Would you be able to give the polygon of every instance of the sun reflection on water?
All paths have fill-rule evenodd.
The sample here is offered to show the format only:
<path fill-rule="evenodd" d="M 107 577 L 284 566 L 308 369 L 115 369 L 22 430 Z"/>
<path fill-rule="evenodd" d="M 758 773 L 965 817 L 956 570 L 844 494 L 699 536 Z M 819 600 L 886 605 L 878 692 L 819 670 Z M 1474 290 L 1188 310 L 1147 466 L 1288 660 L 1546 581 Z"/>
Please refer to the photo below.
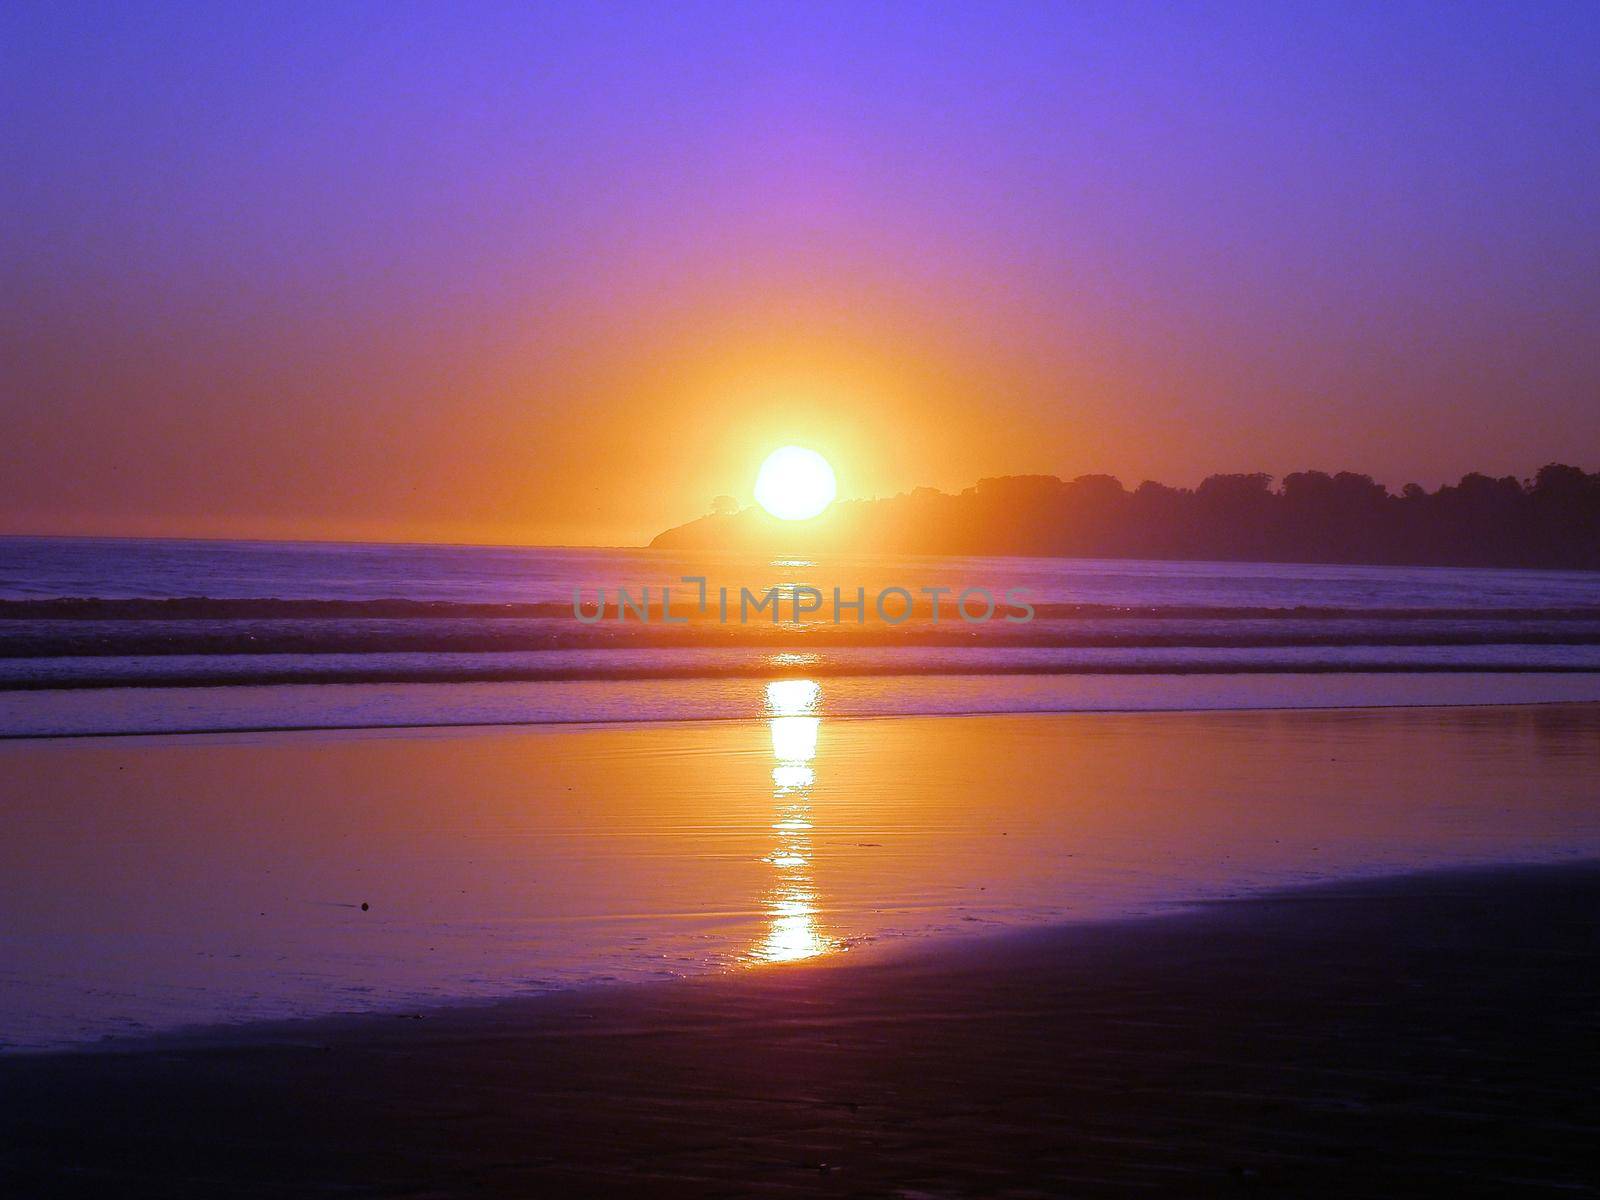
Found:
<path fill-rule="evenodd" d="M 766 686 L 766 710 L 774 716 L 781 718 L 802 718 L 816 720 L 815 714 L 820 700 L 820 685 L 814 680 L 802 678 L 789 678 L 769 682 Z"/>
<path fill-rule="evenodd" d="M 811 790 L 816 779 L 812 763 L 816 755 L 821 720 L 819 716 L 821 689 L 815 681 L 807 679 L 784 679 L 766 684 L 766 702 L 775 763 L 772 772 L 776 846 L 764 860 L 778 876 L 766 899 L 768 933 L 751 951 L 751 958 L 766 962 L 796 961 L 821 955 L 835 948 L 836 943 L 819 931 L 817 924 L 817 898 L 811 872 L 812 856 Z"/>

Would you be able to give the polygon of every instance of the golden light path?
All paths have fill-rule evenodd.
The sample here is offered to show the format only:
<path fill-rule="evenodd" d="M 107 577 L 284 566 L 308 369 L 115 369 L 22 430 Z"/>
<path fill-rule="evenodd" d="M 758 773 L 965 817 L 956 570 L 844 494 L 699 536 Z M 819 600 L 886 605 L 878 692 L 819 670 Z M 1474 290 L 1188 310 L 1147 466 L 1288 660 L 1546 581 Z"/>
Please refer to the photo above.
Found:
<path fill-rule="evenodd" d="M 807 678 L 772 681 L 765 686 L 774 760 L 772 776 L 777 845 L 765 859 L 779 876 L 765 900 L 770 924 L 767 935 L 751 952 L 752 958 L 767 962 L 785 962 L 815 957 L 834 948 L 835 943 L 819 931 L 816 920 L 816 894 L 811 872 L 811 791 L 815 778 L 813 767 L 821 721 L 819 716 L 820 686 Z"/>

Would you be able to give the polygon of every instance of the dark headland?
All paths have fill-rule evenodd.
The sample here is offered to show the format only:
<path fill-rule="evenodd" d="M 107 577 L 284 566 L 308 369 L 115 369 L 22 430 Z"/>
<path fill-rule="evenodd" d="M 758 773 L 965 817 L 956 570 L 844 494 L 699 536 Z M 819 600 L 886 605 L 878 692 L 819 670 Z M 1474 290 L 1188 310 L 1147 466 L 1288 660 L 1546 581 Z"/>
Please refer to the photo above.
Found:
<path fill-rule="evenodd" d="M 1042 475 L 986 478 L 955 496 L 925 487 L 890 498 L 840 502 L 809 522 L 776 522 L 755 507 L 733 512 L 725 497 L 719 511 L 657 535 L 651 548 L 687 551 L 787 551 L 824 554 L 873 553 L 956 555 L 1007 555 L 1406 565 L 1600 569 L 1600 474 L 1551 463 L 1526 480 L 1472 473 L 1431 493 L 1412 483 L 1394 494 L 1365 474 L 1308 471 L 1289 474 L 1276 489 L 1269 474 L 1214 475 L 1192 490 L 1147 481 L 1131 492 L 1112 476 L 1088 475 L 1069 481 Z"/>
<path fill-rule="evenodd" d="M 1147 1196 L 1544 1196 L 1589 1194 L 1600 1173 L 1600 1097 L 1592 1077 L 1600 1024 L 1600 865 L 1436 873 L 1286 892 L 1160 919 L 1056 929 L 831 966 L 772 968 L 698 981 L 600 989 L 473 1009 L 262 1027 L 114 1052 L 0 1058 L 0 1193 L 10 1196 L 313 1197 Z"/>

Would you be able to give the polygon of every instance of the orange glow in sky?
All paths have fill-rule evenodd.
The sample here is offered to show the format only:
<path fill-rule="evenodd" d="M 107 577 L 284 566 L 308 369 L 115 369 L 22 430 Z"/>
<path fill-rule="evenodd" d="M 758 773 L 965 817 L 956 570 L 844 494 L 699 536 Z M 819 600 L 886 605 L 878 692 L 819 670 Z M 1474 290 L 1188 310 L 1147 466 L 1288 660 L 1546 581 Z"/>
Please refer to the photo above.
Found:
<path fill-rule="evenodd" d="M 1190 487 L 1214 472 L 1346 469 L 1431 488 L 1469 471 L 1526 476 L 1553 459 L 1600 466 L 1593 237 L 1600 201 L 1590 7 L 1535 22 L 1511 6 L 1229 9 L 957 6 L 904 22 L 870 7 L 752 8 L 729 20 L 685 9 L 511 6 L 454 24 L 410 9 L 376 22 L 306 19 L 292 38 L 267 31 L 277 13 L 97 10 L 91 37 L 68 9 L 43 4 L 9 13 L 1 39 L 12 186 L 1 200 L 0 532 L 633 545 L 706 513 L 722 494 L 748 506 L 757 465 L 776 446 L 811 447 L 837 470 L 842 500 L 965 487 L 992 475 L 1101 473 Z"/>

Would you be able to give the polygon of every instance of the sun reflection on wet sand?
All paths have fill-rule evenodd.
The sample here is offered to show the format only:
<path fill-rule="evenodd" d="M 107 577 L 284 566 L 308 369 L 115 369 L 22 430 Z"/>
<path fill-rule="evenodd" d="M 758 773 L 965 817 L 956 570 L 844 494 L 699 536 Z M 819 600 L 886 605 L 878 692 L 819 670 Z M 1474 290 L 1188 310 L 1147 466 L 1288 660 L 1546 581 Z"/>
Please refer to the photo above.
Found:
<path fill-rule="evenodd" d="M 816 779 L 812 765 L 816 752 L 821 721 L 819 715 L 821 691 L 815 680 L 791 679 L 768 682 L 765 694 L 775 763 L 772 774 L 777 844 L 765 860 L 779 876 L 765 900 L 770 925 L 767 934 L 749 953 L 753 959 L 765 962 L 786 962 L 815 957 L 834 949 L 837 943 L 820 932 L 817 926 L 817 898 L 811 872 L 812 848 L 811 789 Z"/>

